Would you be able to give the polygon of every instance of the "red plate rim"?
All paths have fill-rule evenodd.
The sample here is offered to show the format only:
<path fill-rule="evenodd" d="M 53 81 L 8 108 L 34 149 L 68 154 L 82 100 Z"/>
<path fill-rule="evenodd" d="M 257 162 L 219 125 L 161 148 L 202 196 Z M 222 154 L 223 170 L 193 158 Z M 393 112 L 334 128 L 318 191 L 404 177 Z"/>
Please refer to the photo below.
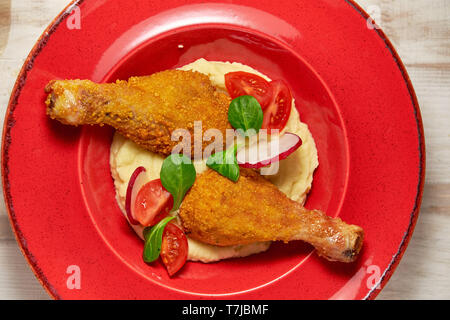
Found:
<path fill-rule="evenodd" d="M 20 249 L 25 257 L 36 277 L 50 296 L 54 299 L 60 299 L 60 297 L 37 263 L 32 253 L 28 248 L 27 243 L 16 220 L 13 202 L 10 192 L 9 171 L 9 155 L 8 155 L 11 138 L 10 132 L 15 122 L 12 116 L 22 89 L 25 84 L 28 73 L 32 68 L 35 60 L 45 46 L 50 37 L 60 24 L 70 13 L 72 8 L 83 3 L 85 0 L 72 0 L 44 31 L 35 44 L 26 59 L 21 69 L 13 88 L 6 112 L 4 122 L 2 141 L 2 173 L 3 193 L 10 222 L 13 228 L 16 240 L 19 244 Z M 405 251 L 413 233 L 418 217 L 422 199 L 425 178 L 426 158 L 424 132 L 421 114 L 416 94 L 406 69 L 400 57 L 391 42 L 381 28 L 375 28 L 374 30 L 385 44 L 401 73 L 407 87 L 414 110 L 414 114 L 416 122 L 419 139 L 419 156 L 420 160 L 417 190 L 414 206 L 410 215 L 408 227 L 402 239 L 397 251 L 389 264 L 382 273 L 379 284 L 383 288 L 392 275 L 399 263 Z M 355 10 L 365 19 L 370 19 L 370 16 L 353 0 L 345 0 L 345 2 Z M 374 286 L 363 299 L 367 300 L 371 300 L 376 298 L 380 291 Z"/>

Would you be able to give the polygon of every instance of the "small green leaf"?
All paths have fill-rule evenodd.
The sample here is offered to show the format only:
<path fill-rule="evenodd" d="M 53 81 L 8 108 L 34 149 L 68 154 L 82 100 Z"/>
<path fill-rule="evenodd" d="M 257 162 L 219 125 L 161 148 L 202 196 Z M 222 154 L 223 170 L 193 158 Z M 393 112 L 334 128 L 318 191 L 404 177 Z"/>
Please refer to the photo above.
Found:
<path fill-rule="evenodd" d="M 168 216 L 159 222 L 159 223 L 152 227 L 146 227 L 144 230 L 145 246 L 144 244 L 143 258 L 145 262 L 149 263 L 157 260 L 159 256 L 161 251 L 162 237 L 165 226 L 172 220 L 176 218 L 172 216 Z"/>
<path fill-rule="evenodd" d="M 239 178 L 240 174 L 239 166 L 236 157 L 236 153 L 238 148 L 237 144 L 224 151 L 216 153 L 210 156 L 207 161 L 207 166 L 212 169 L 216 171 L 220 174 L 235 182 L 237 182 Z"/>
<path fill-rule="evenodd" d="M 232 100 L 229 107 L 228 114 L 228 119 L 231 125 L 241 134 L 245 136 L 250 136 L 258 133 L 262 126 L 263 120 L 263 112 L 261 107 L 258 101 L 253 96 L 245 95 L 244 96 L 240 96 Z"/>
<path fill-rule="evenodd" d="M 183 199 L 187 191 L 191 188 L 195 181 L 196 175 L 196 170 L 190 159 L 181 154 L 172 154 L 164 160 L 160 173 L 160 177 L 162 185 L 168 192 L 172 194 L 174 200 L 174 204 L 172 210 L 173 211 L 177 210 L 180 206 Z"/>

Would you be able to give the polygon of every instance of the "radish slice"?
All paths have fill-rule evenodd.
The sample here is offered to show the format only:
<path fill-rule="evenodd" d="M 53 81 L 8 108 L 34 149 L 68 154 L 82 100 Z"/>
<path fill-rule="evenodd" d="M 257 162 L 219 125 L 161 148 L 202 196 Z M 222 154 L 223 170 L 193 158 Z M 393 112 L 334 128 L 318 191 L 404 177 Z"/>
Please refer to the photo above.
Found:
<path fill-rule="evenodd" d="M 285 159 L 302 145 L 302 140 L 298 135 L 287 132 L 280 136 L 271 136 L 271 140 L 264 139 L 259 141 L 239 150 L 236 156 L 239 166 L 246 168 L 252 168 L 257 169 Z"/>
<path fill-rule="evenodd" d="M 148 182 L 145 174 L 146 170 L 143 166 L 136 168 L 131 177 L 128 184 L 126 198 L 125 207 L 128 219 L 131 225 L 139 225 L 140 223 L 135 219 L 134 210 L 134 206 L 131 205 L 135 203 L 136 197 L 139 191 L 144 184 Z"/>

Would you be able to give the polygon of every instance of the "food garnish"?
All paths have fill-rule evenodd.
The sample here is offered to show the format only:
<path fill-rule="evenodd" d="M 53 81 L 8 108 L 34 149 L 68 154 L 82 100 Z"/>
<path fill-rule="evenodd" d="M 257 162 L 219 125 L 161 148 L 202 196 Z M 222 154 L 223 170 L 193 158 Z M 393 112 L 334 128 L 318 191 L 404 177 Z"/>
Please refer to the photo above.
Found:
<path fill-rule="evenodd" d="M 263 111 L 263 122 L 261 128 L 267 130 L 269 134 L 274 133 L 269 129 L 276 129 L 281 131 L 286 125 L 290 115 L 292 106 L 292 95 L 288 86 L 283 80 L 276 80 L 269 82 L 259 76 L 245 72 L 232 72 L 225 75 L 225 85 L 230 96 L 234 99 L 240 96 L 247 95 L 253 96 L 259 103 Z M 229 120 L 232 125 L 237 129 L 231 121 Z"/>
<path fill-rule="evenodd" d="M 268 81 L 261 77 L 257 75 L 251 73 L 238 71 L 239 72 L 232 72 L 225 74 L 225 85 L 229 94 L 232 99 L 245 95 L 249 95 L 254 97 L 257 99 L 263 110 L 268 106 L 271 101 L 272 95 L 272 90 L 270 86 Z"/>
<path fill-rule="evenodd" d="M 139 190 L 134 203 L 134 216 L 139 223 L 144 226 L 153 226 L 169 214 L 173 206 L 173 197 L 162 185 L 160 179 L 156 179 L 146 183 L 140 190 Z"/>
<path fill-rule="evenodd" d="M 271 164 L 282 160 L 286 158 L 295 151 L 302 145 L 302 140 L 298 135 L 287 132 L 280 136 L 276 135 L 270 136 L 270 139 L 261 139 L 239 150 L 236 155 L 237 162 L 241 168 L 252 168 L 256 169 L 267 166 Z"/>
<path fill-rule="evenodd" d="M 290 115 L 292 107 L 292 95 L 289 88 L 286 83 L 282 80 L 276 80 L 269 82 L 272 89 L 272 99 L 268 106 L 264 111 L 264 117 L 262 127 L 263 129 L 267 129 L 268 133 L 270 134 L 271 129 L 276 129 L 281 130 L 285 127 Z"/>
<path fill-rule="evenodd" d="M 148 182 L 146 175 L 146 169 L 140 165 L 132 174 L 128 184 L 125 204 L 125 208 L 129 222 L 134 225 L 151 226 L 157 223 L 169 213 L 173 205 L 173 197 L 162 185 L 159 178 Z"/>
<path fill-rule="evenodd" d="M 160 176 L 161 182 L 163 186 L 173 197 L 173 205 L 172 212 L 178 209 L 187 191 L 191 188 L 195 181 L 196 177 L 196 170 L 190 159 L 181 154 L 172 154 L 165 159 L 161 167 Z"/>
<path fill-rule="evenodd" d="M 261 128 L 263 121 L 263 112 L 259 103 L 253 96 L 246 95 L 240 96 L 232 100 L 229 107 L 228 114 L 228 119 L 230 123 L 241 135 L 246 136 L 250 136 L 258 133 Z"/>
<path fill-rule="evenodd" d="M 168 216 L 152 227 L 148 227 L 144 229 L 144 236 L 145 242 L 143 254 L 143 258 L 146 263 L 150 263 L 156 261 L 160 255 L 162 260 L 169 274 L 171 276 L 177 272 L 186 262 L 188 253 L 188 245 L 187 238 L 182 229 L 170 221 L 176 218 L 173 216 Z"/>
<path fill-rule="evenodd" d="M 146 171 L 144 167 L 140 166 L 141 167 L 136 168 L 132 174 L 129 181 L 126 196 L 125 207 L 128 219 L 131 225 L 138 225 L 139 223 L 135 217 L 134 212 L 135 207 L 134 205 L 136 197 L 139 191 L 146 181 L 146 177 L 145 173 Z"/>
<path fill-rule="evenodd" d="M 209 157 L 206 163 L 208 167 L 216 171 L 220 174 L 235 182 L 239 179 L 239 166 L 237 161 L 236 156 L 238 145 L 234 145 L 229 148 L 221 152 L 217 152 Z"/>
<path fill-rule="evenodd" d="M 185 234 L 182 229 L 173 223 L 168 223 L 164 229 L 162 240 L 160 256 L 170 276 L 176 273 L 185 263 L 187 259 L 188 253 L 188 243 L 187 238 Z"/>
<path fill-rule="evenodd" d="M 143 258 L 145 262 L 150 263 L 158 259 L 161 251 L 162 237 L 164 229 L 169 222 L 176 218 L 173 216 L 168 216 L 152 227 L 146 227 L 144 230 L 144 237 L 145 241 L 143 254 Z"/>

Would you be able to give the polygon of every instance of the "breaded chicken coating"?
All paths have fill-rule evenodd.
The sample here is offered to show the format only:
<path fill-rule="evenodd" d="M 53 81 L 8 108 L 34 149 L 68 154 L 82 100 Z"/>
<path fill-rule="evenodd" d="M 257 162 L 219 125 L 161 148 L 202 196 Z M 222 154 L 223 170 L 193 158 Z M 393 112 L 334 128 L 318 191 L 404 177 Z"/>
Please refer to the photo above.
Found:
<path fill-rule="evenodd" d="M 271 183 L 265 179 L 257 172 L 247 169 L 241 169 L 241 175 L 237 183 L 222 176 L 213 170 L 209 170 L 197 177 L 194 185 L 185 197 L 179 212 L 182 225 L 187 235 L 192 238 L 209 244 L 223 246 L 245 244 L 264 241 L 282 241 L 303 240 L 314 246 L 317 250 L 318 254 L 332 261 L 351 262 L 356 259 L 363 242 L 364 232 L 359 226 L 346 224 L 340 218 L 332 218 L 317 210 L 308 210 L 298 203 L 288 198 Z"/>
<path fill-rule="evenodd" d="M 148 76 L 131 78 L 127 81 L 116 81 L 116 83 L 98 84 L 88 80 L 53 80 L 46 86 L 45 90 L 48 94 L 46 102 L 48 115 L 52 118 L 69 125 L 97 124 L 101 125 L 106 124 L 116 128 L 120 133 L 148 150 L 168 156 L 179 142 L 170 140 L 175 129 L 188 129 L 191 136 L 191 155 L 194 155 L 194 121 L 202 121 L 201 134 L 210 129 L 219 129 L 225 137 L 225 130 L 230 127 L 227 116 L 230 100 L 228 96 L 216 90 L 206 75 L 191 71 L 168 70 Z M 201 151 L 212 141 L 202 141 L 202 135 L 198 135 L 196 151 Z"/>

